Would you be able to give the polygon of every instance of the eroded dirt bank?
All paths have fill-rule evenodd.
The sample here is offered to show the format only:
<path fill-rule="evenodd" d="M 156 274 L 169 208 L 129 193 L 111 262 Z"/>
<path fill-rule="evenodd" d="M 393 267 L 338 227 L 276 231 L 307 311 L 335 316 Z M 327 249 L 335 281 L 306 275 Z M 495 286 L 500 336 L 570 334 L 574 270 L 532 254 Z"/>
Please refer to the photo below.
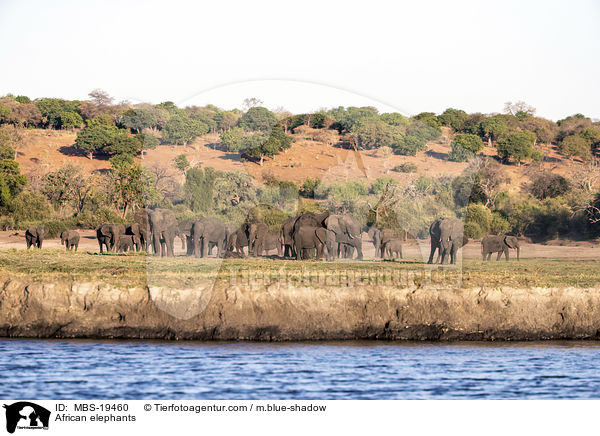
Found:
<path fill-rule="evenodd" d="M 528 289 L 424 289 L 374 285 L 341 288 L 268 285 L 253 288 L 224 282 L 208 283 L 194 290 L 172 290 L 155 287 L 120 289 L 105 283 L 30 283 L 5 277 L 0 280 L 0 337 L 72 338 L 121 338 L 279 341 L 361 339 L 416 340 L 532 340 L 555 339 L 600 339 L 600 288 Z"/>

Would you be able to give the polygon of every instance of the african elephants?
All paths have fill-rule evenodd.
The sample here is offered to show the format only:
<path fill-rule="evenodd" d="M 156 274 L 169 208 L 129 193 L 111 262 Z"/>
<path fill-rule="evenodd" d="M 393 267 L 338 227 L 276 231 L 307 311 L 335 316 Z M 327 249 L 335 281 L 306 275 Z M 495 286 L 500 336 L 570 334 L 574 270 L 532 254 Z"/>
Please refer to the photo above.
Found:
<path fill-rule="evenodd" d="M 27 248 L 28 250 L 32 246 L 42 249 L 42 244 L 44 240 L 48 233 L 48 228 L 43 225 L 39 226 L 32 226 L 27 229 L 25 233 Z"/>
<path fill-rule="evenodd" d="M 143 249 L 146 250 L 146 248 L 143 243 L 146 237 L 143 234 L 142 229 L 139 223 L 134 222 L 125 228 L 125 235 L 132 236 L 132 240 L 135 246 L 135 251 L 139 251 Z"/>
<path fill-rule="evenodd" d="M 238 229 L 230 232 L 227 244 L 227 251 L 231 252 L 235 252 L 241 256 L 241 257 L 245 257 L 244 248 L 249 246 L 248 241 L 248 237 L 245 230 L 247 228 L 246 224 Z"/>
<path fill-rule="evenodd" d="M 80 239 L 80 236 L 78 232 L 74 230 L 69 230 L 61 232 L 60 237 L 61 241 L 61 245 L 65 245 L 66 250 L 69 251 L 73 250 L 77 251 Z"/>
<path fill-rule="evenodd" d="M 174 256 L 174 238 L 179 232 L 177 225 L 177 221 L 174 212 L 170 210 L 157 208 L 149 213 L 149 233 L 151 237 L 154 254 L 156 256 L 166 256 L 170 257 Z"/>
<path fill-rule="evenodd" d="M 328 254 L 328 260 L 332 260 L 333 242 L 334 240 L 333 235 L 329 235 L 329 230 L 323 227 L 305 226 L 301 226 L 294 234 L 294 244 L 296 252 L 296 260 L 305 259 L 309 257 L 307 250 L 316 250 L 316 258 L 321 259 L 323 255 L 324 249 L 326 246 Z"/>
<path fill-rule="evenodd" d="M 116 250 L 118 252 L 123 252 L 132 251 L 140 243 L 136 236 L 132 235 L 121 235 L 117 243 Z"/>
<path fill-rule="evenodd" d="M 150 210 L 146 208 L 141 208 L 136 210 L 134 214 L 134 223 L 139 225 L 139 235 L 141 246 L 144 251 L 148 251 L 149 246 L 151 238 L 149 220 Z"/>
<path fill-rule="evenodd" d="M 431 225 L 429 230 L 431 241 L 431 249 L 428 263 L 431 264 L 436 250 L 439 250 L 438 255 L 438 259 L 443 265 L 448 258 L 451 264 L 455 264 L 458 250 L 469 241 L 464 235 L 464 227 L 462 221 L 455 219 L 442 218 L 434 221 Z"/>
<path fill-rule="evenodd" d="M 194 255 L 197 257 L 203 257 L 208 256 L 209 245 L 213 244 L 217 246 L 217 256 L 222 258 L 228 236 L 228 229 L 218 218 L 203 218 L 193 222 L 191 233 L 194 249 Z"/>
<path fill-rule="evenodd" d="M 375 257 L 380 257 L 381 243 L 381 239 L 382 231 L 375 227 L 370 227 L 367 232 L 367 234 L 373 244 L 375 248 Z"/>
<path fill-rule="evenodd" d="M 283 257 L 295 257 L 295 254 L 293 246 L 293 236 L 294 224 L 297 218 L 298 217 L 290 217 L 283 222 L 281 228 L 279 239 L 283 247 Z"/>
<path fill-rule="evenodd" d="M 492 254 L 497 252 L 497 262 L 501 257 L 503 253 L 505 256 L 505 260 L 509 261 L 509 249 L 516 249 L 517 255 L 517 260 L 520 260 L 520 244 L 518 239 L 516 236 L 506 235 L 488 235 L 482 239 L 481 243 L 482 249 L 482 258 L 489 261 Z"/>
<path fill-rule="evenodd" d="M 396 258 L 403 259 L 402 248 L 402 241 L 398 237 L 394 239 L 390 239 L 385 242 L 382 246 L 382 252 L 384 253 L 384 257 L 391 258 Z"/>
<path fill-rule="evenodd" d="M 264 251 L 269 251 L 275 249 L 280 257 L 282 253 L 282 244 L 278 235 L 271 234 L 267 225 L 261 222 L 251 222 L 248 226 L 248 232 L 249 252 L 251 252 L 253 256 L 258 256 L 262 255 Z"/>
<path fill-rule="evenodd" d="M 353 215 L 348 214 L 330 215 L 324 220 L 325 227 L 333 234 L 334 239 L 337 244 L 345 244 L 357 250 L 357 260 L 363 260 L 362 245 L 361 226 L 358 220 Z M 337 249 L 340 253 L 343 250 Z"/>
<path fill-rule="evenodd" d="M 100 249 L 100 253 L 103 254 L 103 247 L 105 247 L 107 252 L 114 251 L 119 238 L 121 235 L 125 234 L 125 226 L 120 224 L 102 224 L 96 231 L 96 233 Z"/>

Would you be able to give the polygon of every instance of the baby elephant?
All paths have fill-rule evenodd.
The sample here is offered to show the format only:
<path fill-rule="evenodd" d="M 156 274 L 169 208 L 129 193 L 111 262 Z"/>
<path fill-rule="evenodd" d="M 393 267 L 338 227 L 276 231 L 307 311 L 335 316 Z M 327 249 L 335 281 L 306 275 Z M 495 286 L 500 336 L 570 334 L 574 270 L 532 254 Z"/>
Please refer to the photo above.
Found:
<path fill-rule="evenodd" d="M 403 259 L 401 240 L 396 238 L 389 240 L 383 245 L 382 250 L 384 254 L 383 258 L 396 258 Z"/>
<path fill-rule="evenodd" d="M 80 239 L 80 236 L 78 232 L 74 230 L 69 230 L 61 232 L 60 236 L 62 245 L 65 245 L 67 252 L 72 250 L 77 251 Z"/>
<path fill-rule="evenodd" d="M 482 239 L 481 246 L 482 244 L 482 256 L 483 260 L 490 260 L 492 253 L 498 253 L 496 260 L 499 261 L 503 253 L 505 256 L 505 260 L 509 261 L 509 249 L 516 249 L 517 255 L 517 260 L 520 260 L 520 244 L 518 239 L 516 236 L 504 235 L 488 235 Z"/>
<path fill-rule="evenodd" d="M 123 252 L 132 251 L 137 242 L 139 243 L 136 236 L 134 235 L 121 235 L 118 240 L 116 250 L 117 248 L 117 252 Z"/>

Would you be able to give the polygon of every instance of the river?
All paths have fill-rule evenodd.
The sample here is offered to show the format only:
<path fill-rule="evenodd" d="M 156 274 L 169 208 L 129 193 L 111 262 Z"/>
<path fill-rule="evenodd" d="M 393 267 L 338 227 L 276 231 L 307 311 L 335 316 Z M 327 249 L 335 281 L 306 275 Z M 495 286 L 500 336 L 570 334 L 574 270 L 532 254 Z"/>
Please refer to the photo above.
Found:
<path fill-rule="evenodd" d="M 293 343 L 229 343 L 57 340 L 1 339 L 0 344 L 0 391 L 3 398 L 10 399 L 579 399 L 600 398 L 600 342 L 468 343 L 401 343 L 379 342 Z"/>

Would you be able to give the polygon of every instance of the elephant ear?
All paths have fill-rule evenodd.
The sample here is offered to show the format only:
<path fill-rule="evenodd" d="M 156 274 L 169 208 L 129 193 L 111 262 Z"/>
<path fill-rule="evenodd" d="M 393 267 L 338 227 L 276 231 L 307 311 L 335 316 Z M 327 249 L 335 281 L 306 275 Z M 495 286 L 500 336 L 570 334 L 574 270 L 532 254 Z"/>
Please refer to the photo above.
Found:
<path fill-rule="evenodd" d="M 510 248 L 514 249 L 518 247 L 518 239 L 514 236 L 505 236 L 504 239 L 505 244 Z"/>

